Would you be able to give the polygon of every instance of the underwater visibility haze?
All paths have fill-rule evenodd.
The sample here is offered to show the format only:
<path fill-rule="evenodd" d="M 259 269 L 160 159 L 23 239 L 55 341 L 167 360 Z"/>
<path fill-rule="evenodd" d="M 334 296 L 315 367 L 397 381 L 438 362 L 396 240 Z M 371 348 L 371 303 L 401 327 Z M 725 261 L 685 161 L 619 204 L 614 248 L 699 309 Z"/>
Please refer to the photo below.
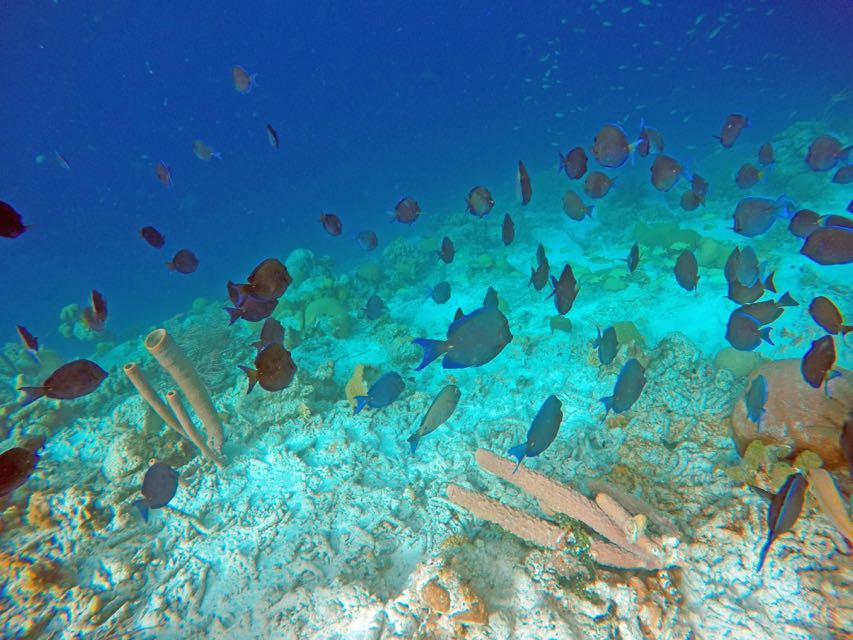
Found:
<path fill-rule="evenodd" d="M 36 0 L 0 4 L 0 268 L 0 638 L 155 638 L 824 639 L 853 637 L 853 40 L 853 4 L 846 0 L 815 3 L 598 0 L 574 3 L 410 2 L 90 2 Z"/>

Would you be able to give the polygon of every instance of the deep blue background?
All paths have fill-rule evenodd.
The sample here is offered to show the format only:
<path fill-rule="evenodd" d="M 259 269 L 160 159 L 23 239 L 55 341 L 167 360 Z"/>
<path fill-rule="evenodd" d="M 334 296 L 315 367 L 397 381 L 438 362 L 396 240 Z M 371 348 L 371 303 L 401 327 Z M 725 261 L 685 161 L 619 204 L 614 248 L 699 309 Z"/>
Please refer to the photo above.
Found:
<path fill-rule="evenodd" d="M 588 146 L 601 123 L 619 121 L 635 132 L 641 116 L 666 132 L 668 144 L 701 157 L 717 144 L 711 137 L 730 111 L 748 113 L 756 144 L 799 119 L 820 119 L 831 95 L 851 86 L 853 6 L 848 0 L 806 2 L 611 2 L 504 4 L 474 1 L 457 3 L 345 2 L 84 2 L 0 2 L 0 198 L 13 204 L 35 228 L 16 240 L 0 239 L 0 340 L 13 340 L 16 321 L 48 341 L 56 341 L 59 308 L 71 302 L 83 303 L 94 286 L 110 300 L 110 327 L 121 334 L 185 310 L 195 296 L 224 296 L 224 280 L 244 277 L 259 259 L 304 245 L 318 252 L 360 251 L 355 241 L 327 236 L 316 220 L 321 209 L 340 212 L 347 236 L 361 228 L 376 227 L 383 243 L 394 233 L 413 232 L 386 222 L 386 213 L 400 197 L 411 193 L 433 216 L 459 209 L 470 186 L 510 181 L 521 156 L 532 173 L 555 167 L 557 147 Z M 168 272 L 162 264 L 182 246 L 195 250 L 202 263 L 191 277 Z M 247 96 L 234 91 L 229 70 L 236 63 L 257 74 L 258 86 Z M 136 236 L 144 224 L 153 224 L 167 235 L 167 249 L 157 253 Z M 202 163 L 191 152 L 196 137 L 223 153 L 222 162 Z M 167 191 L 152 173 L 159 158 L 171 167 L 175 186 Z M 267 144 L 265 123 L 277 127 L 283 144 L 277 153 Z M 850 101 L 833 108 L 834 118 L 852 118 Z M 72 166 L 67 173 L 56 165 L 52 150 L 60 151 Z"/>

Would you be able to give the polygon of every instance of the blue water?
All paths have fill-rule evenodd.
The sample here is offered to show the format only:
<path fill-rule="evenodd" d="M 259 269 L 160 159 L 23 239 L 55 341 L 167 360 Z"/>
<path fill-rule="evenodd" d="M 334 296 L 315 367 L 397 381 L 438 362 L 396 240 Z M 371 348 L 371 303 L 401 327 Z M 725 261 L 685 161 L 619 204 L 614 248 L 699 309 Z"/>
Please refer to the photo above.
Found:
<path fill-rule="evenodd" d="M 42 1 L 4 3 L 0 31 L 0 198 L 12 203 L 35 228 L 14 241 L 3 240 L 0 325 L 12 341 L 15 323 L 23 323 L 44 340 L 58 344 L 58 309 L 73 302 L 84 304 L 92 287 L 104 292 L 110 304 L 110 328 L 123 337 L 185 309 L 196 296 L 225 297 L 224 281 L 241 278 L 264 255 L 284 256 L 297 245 L 335 255 L 344 263 L 361 255 L 351 233 L 375 227 L 382 243 L 411 230 L 387 222 L 387 213 L 403 195 L 415 195 L 428 216 L 463 209 L 466 191 L 475 184 L 509 185 L 520 157 L 533 174 L 556 166 L 557 151 L 590 142 L 600 124 L 616 120 L 635 133 L 641 118 L 664 131 L 672 154 L 699 159 L 716 148 L 715 135 L 728 112 L 747 112 L 751 125 L 740 140 L 755 147 L 793 121 L 822 119 L 830 96 L 849 86 L 853 9 L 847 0 L 816 3 L 618 2 L 556 3 L 546 6 L 483 2 L 396 3 L 160 2 L 133 3 Z M 202 266 L 191 277 L 170 273 L 162 264 L 182 246 L 196 251 Z M 236 63 L 257 74 L 257 86 L 246 96 L 233 90 L 229 70 Z M 344 221 L 344 238 L 330 238 L 316 221 L 321 210 L 338 212 Z M 167 247 L 159 253 L 140 241 L 137 230 L 150 223 L 167 235 Z M 222 161 L 200 162 L 190 148 L 197 137 L 223 153 Z M 851 122 L 853 100 L 832 107 L 826 124 Z M 153 175 L 157 159 L 172 169 L 174 187 L 166 190 Z M 277 152 L 266 141 L 265 124 L 277 128 L 283 144 Z M 65 172 L 53 159 L 56 149 L 72 166 Z"/>

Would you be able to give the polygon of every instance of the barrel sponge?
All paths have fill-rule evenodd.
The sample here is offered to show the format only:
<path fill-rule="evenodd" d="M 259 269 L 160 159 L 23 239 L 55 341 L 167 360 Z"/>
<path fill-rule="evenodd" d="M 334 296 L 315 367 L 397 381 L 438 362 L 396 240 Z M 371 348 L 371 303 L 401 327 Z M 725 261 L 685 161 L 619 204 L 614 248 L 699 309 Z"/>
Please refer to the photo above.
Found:
<path fill-rule="evenodd" d="M 158 361 L 163 368 L 168 372 L 178 385 L 206 429 L 209 446 L 215 451 L 220 451 L 224 438 L 222 425 L 218 415 L 212 404 L 207 388 L 184 353 L 171 337 L 165 329 L 159 328 L 149 333 L 144 342 L 146 348 Z"/>

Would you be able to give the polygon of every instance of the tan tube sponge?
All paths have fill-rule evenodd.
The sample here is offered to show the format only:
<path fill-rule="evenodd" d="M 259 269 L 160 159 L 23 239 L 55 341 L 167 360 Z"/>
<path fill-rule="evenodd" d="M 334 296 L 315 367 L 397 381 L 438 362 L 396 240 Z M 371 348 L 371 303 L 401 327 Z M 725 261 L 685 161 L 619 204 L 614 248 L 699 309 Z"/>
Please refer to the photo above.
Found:
<path fill-rule="evenodd" d="M 175 391 L 169 391 L 166 395 L 168 403 L 181 425 L 188 438 L 199 448 L 206 457 L 220 467 L 224 466 L 222 461 L 207 445 L 201 436 L 195 428 L 191 418 L 184 407 L 179 397 Z"/>
<path fill-rule="evenodd" d="M 187 438 L 187 436 L 176 417 L 163 401 L 147 380 L 137 363 L 133 362 L 124 365 L 123 370 L 126 375 L 143 398 L 165 423 L 181 435 Z"/>
<path fill-rule="evenodd" d="M 220 452 L 223 441 L 223 428 L 217 413 L 214 408 L 206 387 L 187 357 L 164 329 L 154 329 L 146 338 L 144 342 L 145 347 L 153 355 L 179 386 L 193 410 L 203 424 L 206 431 L 208 444 L 215 452 Z"/>

